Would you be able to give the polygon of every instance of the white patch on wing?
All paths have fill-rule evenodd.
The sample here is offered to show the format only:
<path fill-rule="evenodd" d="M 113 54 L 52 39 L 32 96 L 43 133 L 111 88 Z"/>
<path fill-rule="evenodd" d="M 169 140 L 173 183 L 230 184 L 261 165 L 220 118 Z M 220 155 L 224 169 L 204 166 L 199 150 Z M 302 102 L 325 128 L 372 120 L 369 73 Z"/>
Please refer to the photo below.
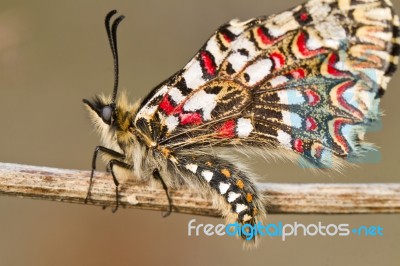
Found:
<path fill-rule="evenodd" d="M 229 192 L 228 195 L 227 201 L 230 203 L 234 201 L 241 196 L 239 195 L 241 194 L 233 192 Z"/>
<path fill-rule="evenodd" d="M 381 58 L 386 61 L 390 61 L 390 59 L 391 55 L 388 52 L 384 51 L 380 51 L 373 49 L 369 50 L 368 50 L 367 54 L 371 55 L 375 55 L 380 57 Z"/>
<path fill-rule="evenodd" d="M 236 213 L 238 213 L 238 214 L 243 211 L 249 208 L 247 207 L 249 206 L 247 206 L 243 204 L 236 204 Z"/>
<path fill-rule="evenodd" d="M 311 38 L 307 41 L 306 45 L 309 50 L 315 50 L 321 48 L 322 46 L 321 41 L 320 43 L 317 39 L 313 38 Z"/>
<path fill-rule="evenodd" d="M 243 22 L 237 19 L 234 19 L 229 22 L 232 25 L 227 28 L 230 32 L 231 32 L 236 35 L 238 35 L 242 33 L 244 29 L 244 25 L 250 21 L 252 20 L 245 21 Z"/>
<path fill-rule="evenodd" d="M 213 56 L 216 64 L 218 66 L 220 65 L 226 54 L 221 51 L 215 36 L 213 36 L 207 43 L 206 50 L 210 52 Z"/>
<path fill-rule="evenodd" d="M 341 24 L 337 21 L 335 17 L 331 16 L 332 17 L 325 18 L 327 19 L 316 24 L 315 25 L 316 30 L 319 32 L 324 41 L 324 46 L 333 49 L 338 49 L 338 48 L 344 40 L 347 40 L 347 35 L 345 30 Z"/>
<path fill-rule="evenodd" d="M 243 49 L 245 49 L 248 53 L 248 59 L 250 60 L 254 58 L 254 56 L 258 55 L 259 54 L 257 51 L 255 46 L 253 42 L 248 39 L 247 37 L 242 37 L 244 38 L 240 38 L 237 42 L 238 42 L 237 47 L 235 44 L 235 52 L 238 52 L 238 50 Z"/>
<path fill-rule="evenodd" d="M 297 114 L 292 112 L 286 111 L 282 111 L 283 122 L 287 125 L 292 127 L 299 128 L 301 127 L 302 121 L 301 117 Z"/>
<path fill-rule="evenodd" d="M 232 67 L 236 73 L 237 72 L 240 71 L 245 64 L 246 64 L 248 60 L 247 56 L 243 55 L 238 52 L 234 52 L 228 57 L 228 61 L 232 66 Z"/>
<path fill-rule="evenodd" d="M 331 9 L 326 3 L 321 3 L 321 1 L 319 0 L 314 0 L 306 3 L 307 8 L 312 17 L 314 21 L 319 21 L 323 20 L 327 18 Z"/>
<path fill-rule="evenodd" d="M 230 184 L 228 183 L 220 182 L 219 186 L 220 194 L 223 195 L 226 193 L 230 186 Z"/>
<path fill-rule="evenodd" d="M 272 87 L 275 87 L 282 84 L 286 83 L 288 80 L 288 78 L 284 76 L 278 76 L 270 80 L 270 83 Z"/>
<path fill-rule="evenodd" d="M 277 138 L 280 143 L 283 147 L 291 148 L 291 136 L 287 133 L 281 130 L 279 130 L 277 131 L 278 135 Z"/>
<path fill-rule="evenodd" d="M 293 17 L 293 13 L 289 11 L 286 11 L 272 18 L 264 27 L 267 28 L 270 35 L 276 38 L 281 36 L 285 34 L 289 31 L 297 29 L 300 25 L 299 24 Z"/>
<path fill-rule="evenodd" d="M 159 90 L 148 102 L 139 112 L 136 117 L 135 121 L 142 117 L 147 119 L 151 118 L 158 108 L 158 105 L 150 105 L 148 104 L 152 102 L 151 101 L 161 95 L 165 95 L 168 91 L 169 88 L 165 85 L 159 89 Z"/>
<path fill-rule="evenodd" d="M 196 173 L 198 166 L 199 165 L 193 164 L 188 164 L 184 167 L 193 173 Z"/>
<path fill-rule="evenodd" d="M 245 65 L 247 63 L 255 57 L 258 53 L 254 45 L 251 41 L 246 38 L 243 37 L 235 41 L 235 50 L 231 53 L 227 59 L 227 61 L 231 64 L 233 69 L 235 72 L 239 72 Z M 242 49 L 246 50 L 248 54 L 246 55 L 239 52 Z"/>
<path fill-rule="evenodd" d="M 333 161 L 333 156 L 332 152 L 329 151 L 325 149 L 323 149 L 321 153 L 320 160 L 323 164 L 328 165 L 332 165 Z"/>
<path fill-rule="evenodd" d="M 194 89 L 205 83 L 205 81 L 202 77 L 203 74 L 202 71 L 200 64 L 198 60 L 195 60 L 186 70 L 182 75 L 185 79 L 187 87 L 190 88 Z"/>
<path fill-rule="evenodd" d="M 310 50 L 314 50 L 318 49 L 322 47 L 322 43 L 318 36 L 318 33 L 312 30 L 308 30 L 309 38 L 306 43 L 306 47 Z"/>
<path fill-rule="evenodd" d="M 348 64 L 348 54 L 346 52 L 342 51 L 340 51 L 339 54 L 339 58 L 338 62 L 335 63 L 334 68 L 335 68 L 341 71 L 351 71 L 351 69 Z"/>
<path fill-rule="evenodd" d="M 243 118 L 239 118 L 237 121 L 237 126 L 236 131 L 238 136 L 241 137 L 248 137 L 253 130 L 254 129 L 250 119 Z"/>
<path fill-rule="evenodd" d="M 211 118 L 211 113 L 217 104 L 216 97 L 218 95 L 212 94 L 207 94 L 204 90 L 200 90 L 187 100 L 183 107 L 185 111 L 193 111 L 200 110 L 200 108 L 203 112 L 203 120 L 210 120 Z"/>
<path fill-rule="evenodd" d="M 157 105 L 152 105 L 154 106 L 146 106 L 140 110 L 140 112 L 137 117 L 142 117 L 147 119 L 151 118 L 153 114 L 154 114 L 158 107 Z"/>
<path fill-rule="evenodd" d="M 355 132 L 357 128 L 357 126 L 348 124 L 344 124 L 341 128 L 340 130 L 342 134 L 343 137 L 345 138 L 352 148 L 354 148 L 354 144 L 355 144 L 353 140 L 354 139 L 353 136 L 355 136 Z"/>
<path fill-rule="evenodd" d="M 390 42 L 392 38 L 392 33 L 390 32 L 383 32 L 375 31 L 369 32 L 368 31 L 364 33 L 364 35 L 368 35 L 370 36 L 365 36 L 365 38 L 371 36 L 375 37 L 387 42 Z M 359 34 L 358 35 L 359 37 L 363 37 Z"/>
<path fill-rule="evenodd" d="M 356 86 L 352 86 L 352 87 L 346 89 L 342 94 L 343 99 L 349 104 L 355 107 L 355 108 L 359 108 L 359 105 L 357 101 L 356 93 L 358 93 L 356 89 L 357 89 Z"/>
<path fill-rule="evenodd" d="M 213 173 L 211 171 L 205 170 L 203 171 L 202 171 L 201 175 L 205 178 L 207 182 L 210 182 L 213 176 Z"/>
<path fill-rule="evenodd" d="M 287 90 L 281 90 L 277 92 L 277 94 L 280 100 L 280 103 L 290 105 L 302 104 L 306 101 L 305 100 L 303 96 L 299 91 L 293 89 L 289 89 Z"/>
<path fill-rule="evenodd" d="M 268 58 L 260 60 L 259 60 L 255 63 L 247 67 L 244 72 L 249 75 L 249 79 L 248 84 L 252 86 L 253 85 L 257 83 L 263 79 L 268 75 L 271 73 L 272 63 L 272 61 Z"/>
<path fill-rule="evenodd" d="M 174 116 L 175 115 L 172 115 L 168 116 L 165 120 L 166 126 L 168 127 L 168 131 L 170 132 L 174 130 L 179 124 L 179 120 L 178 117 Z"/>
<path fill-rule="evenodd" d="M 392 19 L 392 13 L 390 9 L 391 8 L 372 8 L 370 9 L 365 11 L 365 16 L 372 20 L 377 21 L 393 20 Z"/>
<path fill-rule="evenodd" d="M 384 76 L 385 73 L 381 70 L 370 68 L 365 68 L 361 69 L 360 67 L 359 71 L 368 76 L 371 80 L 375 81 L 376 84 L 382 84 L 382 83 Z"/>
<path fill-rule="evenodd" d="M 181 103 L 185 98 L 185 96 L 183 96 L 180 90 L 175 87 L 172 87 L 168 93 L 174 102 L 177 104 Z"/>

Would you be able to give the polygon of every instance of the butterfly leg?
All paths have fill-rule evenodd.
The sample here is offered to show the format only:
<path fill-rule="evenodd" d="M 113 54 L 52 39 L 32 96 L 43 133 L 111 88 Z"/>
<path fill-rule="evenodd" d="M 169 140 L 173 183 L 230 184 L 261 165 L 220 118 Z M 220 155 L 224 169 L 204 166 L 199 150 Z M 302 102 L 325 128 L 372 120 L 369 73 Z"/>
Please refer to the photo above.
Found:
<path fill-rule="evenodd" d="M 128 169 L 132 169 L 133 167 L 133 165 L 126 164 L 125 162 L 117 160 L 118 159 L 113 159 L 109 161 L 107 165 L 107 169 L 111 172 L 115 186 L 116 186 L 116 205 L 113 209 L 112 211 L 114 214 L 117 210 L 119 206 L 119 183 L 115 175 L 113 167 L 116 165 L 123 168 Z"/>
<path fill-rule="evenodd" d="M 92 167 L 89 184 L 89 188 L 84 202 L 86 204 L 89 198 L 93 182 L 92 183 L 95 169 L 96 171 L 96 166 L 97 156 L 99 152 L 101 152 L 112 156 L 117 158 L 121 159 L 125 158 L 125 155 L 115 151 L 102 146 L 97 146 L 94 151 L 92 159 Z"/>
<path fill-rule="evenodd" d="M 153 172 L 153 177 L 161 182 L 162 185 L 167 197 L 169 205 L 167 212 L 162 215 L 164 217 L 166 217 L 170 215 L 172 211 L 172 201 L 170 197 L 168 192 L 168 188 L 165 183 L 160 174 L 158 169 L 154 169 Z"/>

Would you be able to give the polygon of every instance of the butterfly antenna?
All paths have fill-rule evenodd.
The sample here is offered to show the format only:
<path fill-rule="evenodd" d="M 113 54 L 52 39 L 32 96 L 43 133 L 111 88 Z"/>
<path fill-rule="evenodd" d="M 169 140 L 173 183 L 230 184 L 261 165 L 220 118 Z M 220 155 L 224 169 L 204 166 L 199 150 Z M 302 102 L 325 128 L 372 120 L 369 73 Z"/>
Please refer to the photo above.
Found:
<path fill-rule="evenodd" d="M 116 10 L 112 10 L 106 15 L 105 20 L 105 26 L 109 42 L 113 56 L 114 64 L 114 87 L 112 97 L 112 103 L 115 103 L 116 98 L 118 89 L 119 77 L 119 62 L 118 58 L 117 39 L 117 29 L 119 24 L 125 17 L 122 15 L 118 17 L 111 23 L 110 21 L 113 15 L 114 15 L 118 12 Z"/>

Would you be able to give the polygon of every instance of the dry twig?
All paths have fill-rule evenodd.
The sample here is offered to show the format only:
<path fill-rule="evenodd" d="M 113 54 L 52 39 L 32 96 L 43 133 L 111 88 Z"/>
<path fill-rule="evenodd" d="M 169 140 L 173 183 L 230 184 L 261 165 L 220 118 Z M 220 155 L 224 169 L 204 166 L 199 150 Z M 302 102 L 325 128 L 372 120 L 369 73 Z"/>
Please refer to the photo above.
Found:
<path fill-rule="evenodd" d="M 301 213 L 305 214 L 318 213 L 334 214 L 339 213 L 400 213 L 400 183 L 346 184 L 288 184 L 264 183 L 259 185 L 260 190 L 267 195 L 269 200 L 268 207 L 269 213 Z M 12 196 L 76 203 L 83 203 L 87 193 L 90 171 L 71 170 L 4 163 L 0 163 L 0 194 Z M 132 184 L 121 187 L 120 202 L 122 206 L 135 208 L 155 210 L 167 210 L 168 203 L 164 190 L 151 189 L 145 185 Z M 173 201 L 173 211 L 184 213 L 211 216 L 219 216 L 218 212 L 208 200 L 204 199 L 194 192 L 189 190 L 169 191 Z M 115 205 L 115 188 L 110 175 L 105 173 L 96 172 L 89 204 L 108 206 Z"/>

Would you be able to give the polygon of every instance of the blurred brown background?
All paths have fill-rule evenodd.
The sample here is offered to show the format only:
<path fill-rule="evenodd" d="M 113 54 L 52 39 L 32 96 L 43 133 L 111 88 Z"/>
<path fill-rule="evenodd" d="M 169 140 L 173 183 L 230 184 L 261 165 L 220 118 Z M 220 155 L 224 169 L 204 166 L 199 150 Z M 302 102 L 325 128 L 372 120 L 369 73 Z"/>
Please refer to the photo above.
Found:
<path fill-rule="evenodd" d="M 257 16 L 275 13 L 291 7 L 301 1 L 257 1 L 253 0 L 217 1 L 114 1 L 21 1 L 1 0 L 0 8 L 0 161 L 62 168 L 89 169 L 93 150 L 98 142 L 82 106 L 81 99 L 90 97 L 97 93 L 111 93 L 113 78 L 112 60 L 103 25 L 103 17 L 111 9 L 117 9 L 127 17 L 119 29 L 119 47 L 121 62 L 121 88 L 128 90 L 133 100 L 145 96 L 150 89 L 183 66 L 218 26 L 233 18 L 246 19 Z M 293 237 L 284 242 L 277 238 L 264 237 L 260 247 L 252 251 L 243 251 L 241 241 L 226 237 L 187 237 L 187 222 L 195 217 L 198 223 L 223 223 L 223 219 L 216 219 L 175 214 L 164 220 L 159 212 L 121 209 L 114 215 L 109 208 L 105 210 L 98 207 L 14 198 L 2 196 L 0 200 L 0 265 L 135 265 L 152 264 L 175 265 L 221 265 L 225 264 L 288 265 L 399 265 L 400 257 L 400 215 L 269 215 L 270 222 L 299 223 L 348 223 L 353 227 L 379 225 L 384 228 L 384 237 Z M 368 140 L 380 146 L 380 156 L 357 168 L 347 169 L 343 175 L 317 175 L 286 162 L 252 162 L 253 168 L 269 182 L 399 182 L 400 158 L 400 126 L 398 116 L 400 109 L 400 71 L 390 84 L 381 106 L 386 115 L 382 122 L 382 130 L 368 133 Z M 396 0 L 395 4 L 400 11 L 400 3 Z"/>

